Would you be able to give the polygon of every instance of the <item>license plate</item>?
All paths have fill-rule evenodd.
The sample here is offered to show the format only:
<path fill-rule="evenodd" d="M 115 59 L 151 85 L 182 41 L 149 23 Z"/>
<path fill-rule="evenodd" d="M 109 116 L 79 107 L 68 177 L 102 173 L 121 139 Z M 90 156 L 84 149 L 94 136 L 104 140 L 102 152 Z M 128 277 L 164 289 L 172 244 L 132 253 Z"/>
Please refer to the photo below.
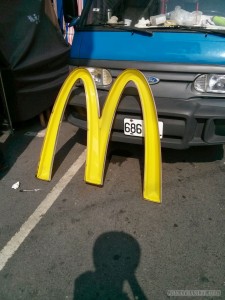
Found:
<path fill-rule="evenodd" d="M 124 120 L 124 134 L 127 135 L 132 136 L 136 136 L 143 137 L 144 135 L 144 126 L 143 120 L 138 119 L 134 119 L 126 118 Z M 158 123 L 159 127 L 159 130 L 160 140 L 163 136 L 163 122 L 159 121 Z"/>

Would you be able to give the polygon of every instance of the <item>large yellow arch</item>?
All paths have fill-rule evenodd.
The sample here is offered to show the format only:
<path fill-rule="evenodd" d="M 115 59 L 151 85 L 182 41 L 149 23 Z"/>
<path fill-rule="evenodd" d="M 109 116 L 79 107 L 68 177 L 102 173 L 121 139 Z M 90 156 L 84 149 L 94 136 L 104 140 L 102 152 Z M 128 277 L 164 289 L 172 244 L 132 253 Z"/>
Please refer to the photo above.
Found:
<path fill-rule="evenodd" d="M 158 127 L 158 120 L 153 96 L 150 88 L 143 74 L 137 70 L 125 70 L 116 80 L 111 88 L 102 111 L 101 116 L 100 114 L 98 97 L 95 85 L 89 72 L 85 69 L 80 68 L 73 71 L 66 80 L 61 89 L 58 96 L 49 122 L 38 168 L 37 177 L 44 180 L 51 180 L 53 158 L 54 154 L 57 136 L 62 117 L 73 86 L 78 79 L 82 79 L 85 87 L 87 110 L 87 153 L 85 173 L 85 181 L 90 183 L 99 185 L 103 184 L 103 177 L 108 143 L 113 121 L 122 92 L 129 81 L 133 81 L 137 88 L 140 98 L 144 122 L 145 134 L 145 154 L 144 177 L 144 182 L 143 197 L 154 202 L 161 202 L 161 151 Z"/>
<path fill-rule="evenodd" d="M 52 172 L 53 161 L 54 157 L 58 134 L 64 113 L 66 107 L 71 93 L 74 85 L 77 80 L 82 79 L 84 83 L 85 90 L 86 96 L 86 100 L 95 112 L 95 114 L 99 114 L 98 104 L 99 106 L 98 97 L 95 85 L 91 76 L 89 72 L 85 69 L 81 68 L 77 68 L 72 72 L 69 75 L 62 86 L 60 90 L 54 105 L 48 124 L 44 141 L 42 148 L 39 162 L 37 172 L 37 178 L 50 181 L 51 180 Z"/>

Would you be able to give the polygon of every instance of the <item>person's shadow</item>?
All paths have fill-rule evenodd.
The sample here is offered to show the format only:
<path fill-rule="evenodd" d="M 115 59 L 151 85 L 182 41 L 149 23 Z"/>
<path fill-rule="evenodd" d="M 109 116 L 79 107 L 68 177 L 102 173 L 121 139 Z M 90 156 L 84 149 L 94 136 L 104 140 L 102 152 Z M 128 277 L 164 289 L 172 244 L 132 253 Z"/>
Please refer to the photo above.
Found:
<path fill-rule="evenodd" d="M 127 293 L 122 290 L 126 281 L 129 285 L 133 295 L 132 299 L 147 300 L 147 298 L 144 294 L 135 276 L 135 271 L 139 263 L 140 257 L 140 247 L 137 241 L 130 235 L 123 232 L 108 232 L 99 236 L 94 244 L 93 253 L 93 259 L 95 267 L 95 271 L 88 271 L 82 274 L 75 280 L 74 295 L 74 300 L 128 300 L 130 299 Z"/>

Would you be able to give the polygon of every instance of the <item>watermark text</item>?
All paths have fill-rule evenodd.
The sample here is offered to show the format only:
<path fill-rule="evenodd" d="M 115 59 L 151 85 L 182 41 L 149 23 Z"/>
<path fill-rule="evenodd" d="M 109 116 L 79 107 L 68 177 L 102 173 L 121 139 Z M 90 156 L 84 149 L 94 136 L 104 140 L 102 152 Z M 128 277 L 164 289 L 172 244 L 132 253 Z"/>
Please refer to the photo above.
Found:
<path fill-rule="evenodd" d="M 187 297 L 220 297 L 221 295 L 221 290 L 168 290 L 167 292 L 167 296 L 174 297 L 182 297 L 180 296 Z"/>

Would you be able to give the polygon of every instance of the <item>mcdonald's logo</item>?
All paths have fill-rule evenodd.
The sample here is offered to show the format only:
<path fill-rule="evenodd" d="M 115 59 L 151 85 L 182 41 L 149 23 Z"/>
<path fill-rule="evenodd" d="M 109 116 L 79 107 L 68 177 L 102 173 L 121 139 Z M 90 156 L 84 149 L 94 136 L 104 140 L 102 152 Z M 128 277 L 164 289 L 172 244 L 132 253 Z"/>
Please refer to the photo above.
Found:
<path fill-rule="evenodd" d="M 144 171 L 143 195 L 144 199 L 161 203 L 161 149 L 159 135 L 158 122 L 154 99 L 148 83 L 145 77 L 140 71 L 131 69 L 126 70 L 118 76 L 110 90 L 104 105 L 102 112 L 100 112 L 99 103 L 96 87 L 91 75 L 86 68 L 76 68 L 68 77 L 65 81 L 57 97 L 48 125 L 39 161 L 37 173 L 37 178 L 44 180 L 51 180 L 53 162 L 55 151 L 57 138 L 59 129 L 70 94 L 74 85 L 77 80 L 81 79 L 84 85 L 86 97 L 87 117 L 87 150 L 85 174 L 84 180 L 89 183 L 99 185 L 103 185 L 103 178 L 107 149 L 113 121 L 120 98 L 123 91 L 128 82 L 132 81 L 135 85 L 138 91 L 140 99 L 144 123 L 145 133 L 145 148 Z"/>

